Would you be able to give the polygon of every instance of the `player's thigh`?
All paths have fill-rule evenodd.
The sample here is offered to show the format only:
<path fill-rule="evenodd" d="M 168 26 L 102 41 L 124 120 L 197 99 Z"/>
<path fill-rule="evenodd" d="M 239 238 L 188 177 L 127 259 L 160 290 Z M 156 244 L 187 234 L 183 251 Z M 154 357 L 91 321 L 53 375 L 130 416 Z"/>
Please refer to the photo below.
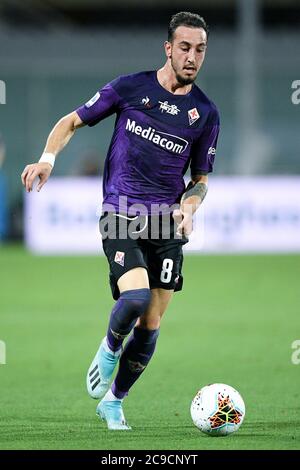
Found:
<path fill-rule="evenodd" d="M 120 277 L 117 283 L 120 293 L 124 292 L 124 291 L 136 289 L 149 288 L 149 283 L 148 274 L 146 269 L 142 267 L 136 267 L 127 272 Z"/>
<path fill-rule="evenodd" d="M 173 240 L 159 240 L 156 242 L 151 242 L 149 249 L 148 271 L 150 286 L 151 289 L 157 289 L 179 291 L 182 289 L 183 281 L 182 271 L 183 259 L 182 245 Z"/>
<path fill-rule="evenodd" d="M 138 241 L 126 235 L 126 225 L 125 230 L 120 231 L 119 221 L 116 217 L 114 213 L 105 213 L 100 220 L 100 230 L 102 238 L 103 249 L 108 261 L 110 268 L 110 284 L 114 300 L 118 300 L 120 293 L 129 290 L 144 288 L 149 288 L 149 283 L 147 271 L 147 265 L 144 257 L 144 253 Z"/>
<path fill-rule="evenodd" d="M 148 308 L 144 314 L 138 319 L 137 326 L 147 329 L 155 329 L 159 328 L 162 316 L 166 311 L 174 292 L 173 290 L 169 290 L 158 288 L 156 288 L 151 290 L 152 295 L 150 304 Z"/>

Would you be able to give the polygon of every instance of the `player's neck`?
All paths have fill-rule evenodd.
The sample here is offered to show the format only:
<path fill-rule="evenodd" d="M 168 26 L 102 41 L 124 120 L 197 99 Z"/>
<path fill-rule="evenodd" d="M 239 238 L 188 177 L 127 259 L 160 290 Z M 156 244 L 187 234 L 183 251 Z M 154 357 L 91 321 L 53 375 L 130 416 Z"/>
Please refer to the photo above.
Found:
<path fill-rule="evenodd" d="M 164 88 L 171 93 L 178 95 L 183 95 L 187 94 L 191 91 L 192 87 L 192 84 L 187 85 L 183 85 L 178 82 L 176 78 L 176 76 L 173 70 L 169 68 L 167 64 L 165 64 L 165 66 L 158 70 L 157 73 L 157 79 L 160 85 Z"/>

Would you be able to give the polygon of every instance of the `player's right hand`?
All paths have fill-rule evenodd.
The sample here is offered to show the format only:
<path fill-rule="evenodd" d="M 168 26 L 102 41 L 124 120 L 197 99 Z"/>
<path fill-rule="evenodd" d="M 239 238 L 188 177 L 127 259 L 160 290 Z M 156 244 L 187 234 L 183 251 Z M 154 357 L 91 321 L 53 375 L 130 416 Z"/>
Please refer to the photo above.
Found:
<path fill-rule="evenodd" d="M 25 167 L 21 175 L 22 182 L 25 187 L 27 192 L 32 191 L 34 182 L 37 177 L 39 177 L 39 182 L 37 186 L 38 193 L 40 190 L 47 181 L 50 175 L 52 170 L 52 166 L 48 163 L 42 162 L 31 164 Z"/>

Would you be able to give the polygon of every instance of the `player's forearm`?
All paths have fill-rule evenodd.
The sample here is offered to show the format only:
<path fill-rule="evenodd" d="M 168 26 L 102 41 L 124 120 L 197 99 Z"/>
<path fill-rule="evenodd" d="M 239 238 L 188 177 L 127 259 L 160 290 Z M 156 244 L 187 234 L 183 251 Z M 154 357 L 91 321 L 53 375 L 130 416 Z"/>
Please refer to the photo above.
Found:
<path fill-rule="evenodd" d="M 37 163 L 27 165 L 24 169 L 21 176 L 22 182 L 28 192 L 32 191 L 34 181 L 36 177 L 39 177 L 40 181 L 37 187 L 37 191 L 39 191 L 47 181 L 51 173 L 57 155 L 65 146 L 67 144 L 77 128 L 84 126 L 83 122 L 77 113 L 74 111 L 60 120 L 54 127 L 49 136 L 43 154 Z"/>
<path fill-rule="evenodd" d="M 56 156 L 68 143 L 75 132 L 76 128 L 81 127 L 82 123 L 79 119 L 77 120 L 76 116 L 73 112 L 59 120 L 50 133 L 48 137 L 44 151 L 44 153 L 51 153 Z"/>
<path fill-rule="evenodd" d="M 181 199 L 181 204 L 180 208 L 183 213 L 188 213 L 193 215 L 199 207 L 203 201 L 207 193 L 208 189 L 208 177 L 203 175 L 196 180 L 192 180 L 189 184 L 186 190 Z"/>

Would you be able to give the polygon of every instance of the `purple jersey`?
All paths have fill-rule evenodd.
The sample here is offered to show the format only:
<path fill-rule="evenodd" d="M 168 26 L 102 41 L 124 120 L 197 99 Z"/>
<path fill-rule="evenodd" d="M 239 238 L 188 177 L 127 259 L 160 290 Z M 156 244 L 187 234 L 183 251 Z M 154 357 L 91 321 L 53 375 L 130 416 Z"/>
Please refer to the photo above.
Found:
<path fill-rule="evenodd" d="M 159 84 L 156 71 L 150 71 L 119 77 L 102 88 L 87 103 L 76 110 L 82 121 L 91 127 L 116 112 L 115 127 L 105 164 L 103 187 L 104 202 L 112 205 L 119 211 L 120 196 L 127 198 L 127 208 L 133 204 L 144 204 L 149 213 L 153 213 L 153 205 L 172 205 L 179 202 L 185 188 L 183 177 L 190 165 L 192 175 L 203 175 L 212 171 L 219 129 L 219 115 L 215 106 L 194 83 L 191 90 L 187 95 L 176 95 L 166 90 Z"/>

